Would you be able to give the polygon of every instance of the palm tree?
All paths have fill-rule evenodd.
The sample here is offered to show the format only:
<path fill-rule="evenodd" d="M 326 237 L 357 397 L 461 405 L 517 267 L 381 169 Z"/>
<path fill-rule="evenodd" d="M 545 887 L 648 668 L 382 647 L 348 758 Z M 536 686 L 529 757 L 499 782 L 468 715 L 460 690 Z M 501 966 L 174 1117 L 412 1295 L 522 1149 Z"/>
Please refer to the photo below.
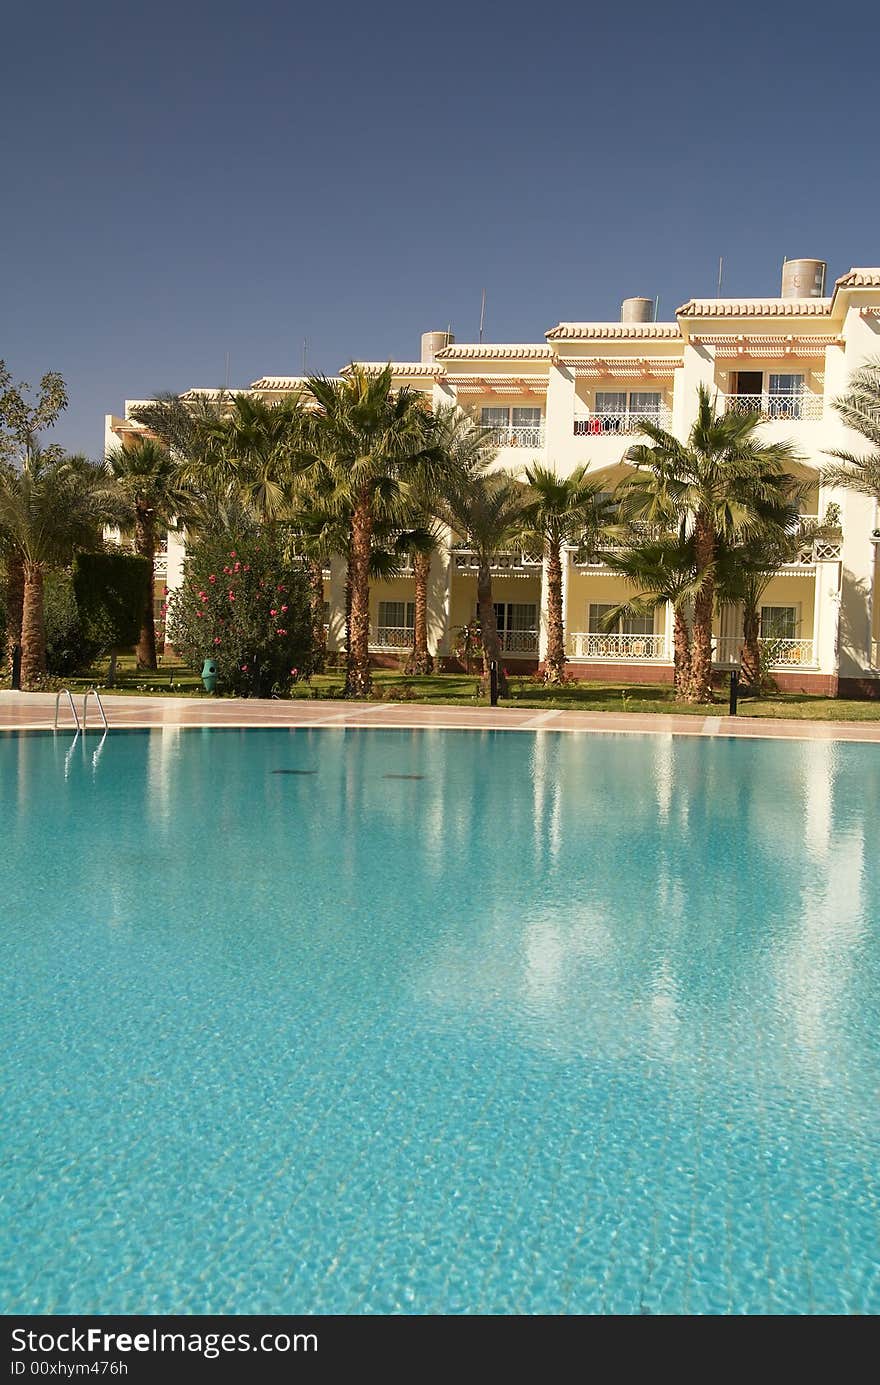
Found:
<path fill-rule="evenodd" d="M 406 514 L 410 486 L 423 477 L 431 457 L 436 455 L 425 427 L 425 406 L 422 397 L 407 388 L 391 392 L 391 366 L 374 375 L 352 364 L 343 380 L 312 377 L 308 386 L 319 408 L 304 429 L 300 455 L 307 457 L 306 483 L 314 469 L 328 468 L 334 477 L 336 511 L 350 521 L 347 549 L 347 573 L 350 590 L 350 618 L 346 626 L 350 647 L 344 695 L 359 698 L 369 697 L 372 685 L 369 651 L 369 599 L 371 568 L 377 524 L 400 522 Z"/>
<path fill-rule="evenodd" d="M 614 506 L 610 499 L 603 499 L 601 485 L 587 479 L 588 466 L 578 466 L 568 477 L 561 477 L 551 468 L 536 464 L 525 469 L 525 478 L 529 488 L 526 498 L 526 533 L 523 541 L 535 554 L 543 557 L 546 567 L 547 593 L 547 648 L 543 675 L 545 684 L 563 683 L 566 659 L 564 637 L 562 579 L 562 552 L 564 545 L 575 543 L 592 543 L 614 518 Z"/>
<path fill-rule="evenodd" d="M 492 566 L 496 557 L 522 538 L 527 525 L 527 494 L 525 486 L 505 471 L 488 472 L 484 469 L 474 469 L 450 489 L 443 506 L 449 527 L 462 537 L 475 552 L 477 567 L 477 603 L 483 653 L 483 690 L 489 685 L 491 663 L 497 664 L 499 695 L 506 695 L 507 684 L 501 660 L 501 648 L 494 608 L 492 584 Z"/>
<path fill-rule="evenodd" d="M 197 490 L 213 495 L 234 494 L 263 523 L 272 523 L 289 515 L 293 484 L 301 451 L 300 436 L 304 424 L 303 396 L 295 392 L 272 404 L 256 396 L 240 393 L 232 396 L 222 414 L 215 418 L 207 417 L 193 429 L 190 441 L 190 455 L 185 466 L 186 480 Z"/>
<path fill-rule="evenodd" d="M 410 531 L 399 538 L 396 547 L 411 557 L 414 581 L 414 613 L 413 646 L 405 667 L 406 674 L 423 675 L 432 672 L 433 660 L 428 645 L 428 591 L 432 556 L 443 546 L 448 532 L 442 518 L 444 496 L 476 470 L 488 466 L 497 451 L 490 432 L 480 426 L 455 404 L 439 406 L 425 416 L 429 449 L 426 462 L 418 467 L 410 487 Z"/>
<path fill-rule="evenodd" d="M 844 450 L 832 450 L 827 453 L 839 463 L 822 469 L 823 484 L 838 486 L 865 494 L 880 502 L 880 358 L 867 363 L 853 373 L 847 392 L 835 401 L 835 407 L 846 425 L 863 436 L 874 450 L 861 455 Z"/>
<path fill-rule="evenodd" d="M 180 464 L 162 443 L 150 436 L 111 449 L 105 460 L 106 468 L 126 502 L 128 521 L 134 525 L 134 550 L 149 561 L 151 576 L 137 648 L 137 667 L 155 671 L 157 664 L 154 613 L 154 579 L 152 575 L 159 528 L 168 529 L 185 516 L 193 495 L 184 480 Z"/>
<path fill-rule="evenodd" d="M 804 523 L 801 519 L 798 501 L 794 498 L 786 504 L 772 508 L 764 515 L 760 529 L 739 542 L 722 545 L 719 553 L 718 572 L 719 597 L 722 601 L 742 603 L 742 631 L 741 672 L 744 685 L 758 690 L 761 682 L 760 625 L 761 600 L 770 583 L 785 566 L 803 559 L 802 553 L 811 551 L 815 540 L 839 536 L 839 528 L 829 521 Z"/>
<path fill-rule="evenodd" d="M 646 418 L 639 425 L 650 441 L 633 446 L 626 455 L 637 471 L 622 482 L 617 491 L 623 515 L 646 519 L 676 530 L 684 523 L 692 524 L 697 584 L 693 604 L 693 626 L 690 653 L 689 701 L 712 702 L 712 625 L 715 602 L 715 568 L 720 540 L 732 541 L 760 531 L 761 506 L 785 503 L 791 484 L 783 468 L 797 460 L 792 446 L 786 442 L 762 443 L 757 436 L 761 416 L 754 413 L 718 413 L 707 388 L 699 386 L 697 416 L 685 443 Z"/>
<path fill-rule="evenodd" d="M 607 613 L 606 622 L 611 629 L 626 615 L 646 615 L 669 604 L 673 613 L 674 690 L 677 701 L 688 700 L 690 684 L 690 636 L 688 618 L 700 585 L 696 570 L 694 535 L 669 533 L 650 539 L 636 535 L 632 545 L 603 554 L 603 562 L 636 589 L 636 596 Z"/>
<path fill-rule="evenodd" d="M 43 453 L 32 438 L 29 443 L 20 469 L 0 470 L 0 525 L 8 555 L 21 565 L 23 583 L 21 621 L 21 675 L 23 688 L 36 687 L 46 672 L 46 641 L 44 599 L 44 575 L 47 568 L 68 562 L 77 550 L 100 548 L 103 524 L 117 517 L 112 491 L 107 485 L 104 470 L 80 457 L 59 457 L 56 450 Z"/>

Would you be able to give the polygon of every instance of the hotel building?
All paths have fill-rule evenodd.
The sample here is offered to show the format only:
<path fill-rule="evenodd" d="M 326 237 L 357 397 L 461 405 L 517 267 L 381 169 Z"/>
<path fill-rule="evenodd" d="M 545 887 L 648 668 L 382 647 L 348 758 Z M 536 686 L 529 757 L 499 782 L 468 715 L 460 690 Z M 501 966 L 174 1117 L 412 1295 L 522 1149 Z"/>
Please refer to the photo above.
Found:
<path fill-rule="evenodd" d="M 840 537 L 806 542 L 796 560 L 772 579 L 762 599 L 761 629 L 774 679 L 782 689 L 819 693 L 880 695 L 880 516 L 874 499 L 821 484 L 820 473 L 830 448 L 867 452 L 868 442 L 845 428 L 832 402 L 843 392 L 854 369 L 880 357 L 880 268 L 851 269 L 826 293 L 822 261 L 787 261 L 779 298 L 689 299 L 669 322 L 655 322 L 653 299 L 626 299 L 618 322 L 566 321 L 549 328 L 542 343 L 462 344 L 448 333 L 426 332 L 418 360 L 392 362 L 394 384 L 423 392 L 434 404 L 457 404 L 494 432 L 498 465 L 518 471 L 534 460 L 565 473 L 584 463 L 609 493 L 628 469 L 625 456 L 646 417 L 686 440 L 696 412 L 698 385 L 707 386 L 722 409 L 758 411 L 764 438 L 790 440 L 801 459 L 797 468 L 805 483 L 804 521 L 839 515 Z M 603 614 L 632 592 L 605 564 L 602 549 L 591 554 L 573 549 L 564 555 L 563 592 L 568 672 L 579 678 L 658 683 L 672 680 L 672 616 L 668 609 L 624 622 L 613 634 L 603 630 Z M 499 554 L 493 579 L 497 621 L 508 672 L 534 670 L 543 656 L 546 638 L 542 564 L 523 552 Z M 463 631 L 476 620 L 476 570 L 465 541 L 453 537 L 433 559 L 429 595 L 429 644 L 441 667 L 460 667 Z M 377 663 L 395 664 L 412 644 L 413 580 L 404 570 L 395 580 L 374 583 L 371 593 L 371 646 Z M 325 574 L 329 649 L 344 646 L 344 568 L 334 559 Z M 741 644 L 741 613 L 733 607 L 718 611 L 714 654 L 720 670 L 735 664 Z M 171 590 L 181 579 L 183 548 L 173 533 L 158 561 L 158 574 Z M 249 390 L 272 402 L 305 386 L 302 377 L 263 376 Z M 129 416 L 141 401 L 126 401 L 124 416 L 105 420 L 108 446 L 140 431 Z M 386 362 L 363 362 L 364 369 L 380 371 Z"/>

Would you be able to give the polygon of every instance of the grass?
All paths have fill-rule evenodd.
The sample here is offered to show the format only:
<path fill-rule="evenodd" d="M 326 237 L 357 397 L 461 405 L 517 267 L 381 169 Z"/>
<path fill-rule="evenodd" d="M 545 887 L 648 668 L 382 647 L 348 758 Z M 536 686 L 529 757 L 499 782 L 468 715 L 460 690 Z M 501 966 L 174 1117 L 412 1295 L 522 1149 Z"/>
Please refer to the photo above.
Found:
<path fill-rule="evenodd" d="M 707 715 L 707 707 L 675 704 L 670 686 L 591 682 L 570 684 L 561 689 L 546 689 L 528 677 L 510 679 L 510 696 L 500 704 L 542 709 L 580 710 L 586 712 L 626 712 Z M 880 701 L 832 699 L 796 693 L 780 693 L 770 696 L 740 699 L 739 716 L 838 721 L 880 721 Z M 373 673 L 376 700 L 397 700 L 415 704 L 479 705 L 486 701 L 478 696 L 477 675 L 449 674 L 412 678 L 381 668 Z M 145 695 L 204 696 L 201 678 L 176 660 L 163 661 L 157 674 L 136 670 L 133 656 L 120 656 L 114 693 Z M 325 698 L 342 696 L 343 678 L 342 672 L 331 672 L 294 686 L 293 698 Z M 106 661 L 84 675 L 63 680 L 73 690 L 82 691 L 93 685 L 106 689 L 107 666 Z M 727 714 L 726 694 L 719 693 L 716 713 Z"/>

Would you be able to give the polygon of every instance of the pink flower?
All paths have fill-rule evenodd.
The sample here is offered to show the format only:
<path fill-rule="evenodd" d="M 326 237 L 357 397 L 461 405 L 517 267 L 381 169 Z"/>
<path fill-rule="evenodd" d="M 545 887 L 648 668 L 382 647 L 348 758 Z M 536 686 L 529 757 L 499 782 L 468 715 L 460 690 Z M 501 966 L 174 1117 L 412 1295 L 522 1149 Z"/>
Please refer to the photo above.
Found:
<path fill-rule="evenodd" d="M 236 552 L 237 551 L 234 550 L 230 551 L 230 556 L 233 558 L 237 557 L 236 556 Z"/>
<path fill-rule="evenodd" d="M 246 664 L 241 666 L 241 671 L 246 672 L 248 671 L 248 667 Z"/>
<path fill-rule="evenodd" d="M 228 566 L 224 566 L 223 570 L 224 574 L 230 575 L 231 574 L 231 570 Z"/>
<path fill-rule="evenodd" d="M 284 586 L 280 585 L 279 584 L 276 588 L 278 592 L 284 592 L 285 590 Z"/>
<path fill-rule="evenodd" d="M 212 583 L 212 584 L 216 582 L 216 575 L 212 574 L 209 577 L 209 582 Z"/>
<path fill-rule="evenodd" d="M 270 611 L 270 616 L 275 617 L 277 614 L 277 609 L 275 608 L 271 608 Z"/>
<path fill-rule="evenodd" d="M 222 642 L 219 636 L 215 636 L 213 642 L 214 645 L 218 645 Z"/>
<path fill-rule="evenodd" d="M 250 571 L 250 567 L 249 563 L 244 565 L 244 569 L 245 573 Z"/>
<path fill-rule="evenodd" d="M 199 610 L 196 613 L 197 618 L 203 618 L 204 614 L 205 613 Z"/>
<path fill-rule="evenodd" d="M 296 668 L 292 668 L 290 672 L 293 677 L 297 677 L 298 675 L 298 669 Z"/>
<path fill-rule="evenodd" d="M 234 594 L 231 590 L 228 594 L 228 598 L 230 602 L 234 602 L 235 600 L 235 596 Z"/>
<path fill-rule="evenodd" d="M 288 607 L 285 603 L 285 605 L 282 605 L 280 609 L 281 609 L 282 613 L 286 613 L 288 611 Z"/>
<path fill-rule="evenodd" d="M 236 573 L 240 571 L 241 567 L 241 566 L 240 562 L 236 562 L 233 569 Z"/>
<path fill-rule="evenodd" d="M 287 633 L 287 631 L 283 629 L 277 629 L 275 633 L 279 636 L 285 636 Z"/>

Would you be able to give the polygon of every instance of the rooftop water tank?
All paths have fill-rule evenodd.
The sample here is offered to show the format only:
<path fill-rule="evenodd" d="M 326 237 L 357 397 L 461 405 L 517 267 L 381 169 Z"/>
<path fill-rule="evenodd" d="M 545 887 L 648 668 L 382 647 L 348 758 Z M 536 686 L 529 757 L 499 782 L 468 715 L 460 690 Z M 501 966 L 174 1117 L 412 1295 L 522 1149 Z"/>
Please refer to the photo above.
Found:
<path fill-rule="evenodd" d="M 801 299 L 820 298 L 824 296 L 826 269 L 826 262 L 818 259 L 793 259 L 784 261 L 782 273 L 782 299 Z"/>
<path fill-rule="evenodd" d="M 438 352 L 442 350 L 447 346 L 453 344 L 455 340 L 454 334 L 450 331 L 431 331 L 421 334 L 421 354 L 420 359 L 422 363 L 428 363 L 434 360 Z"/>
<path fill-rule="evenodd" d="M 654 319 L 655 304 L 653 299 L 644 297 L 631 297 L 623 300 L 620 319 L 621 323 L 651 323 Z"/>

